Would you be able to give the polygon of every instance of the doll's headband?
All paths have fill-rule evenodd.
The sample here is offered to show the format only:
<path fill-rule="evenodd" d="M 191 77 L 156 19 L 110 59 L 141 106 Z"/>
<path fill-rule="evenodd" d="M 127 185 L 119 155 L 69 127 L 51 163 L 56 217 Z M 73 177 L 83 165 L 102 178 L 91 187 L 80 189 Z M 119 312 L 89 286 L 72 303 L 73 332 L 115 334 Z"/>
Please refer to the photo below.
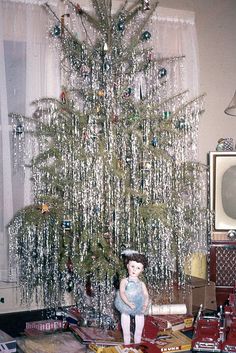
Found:
<path fill-rule="evenodd" d="M 126 266 L 127 265 L 129 261 L 135 261 L 143 264 L 143 265 L 145 269 L 148 265 L 148 261 L 145 255 L 134 250 L 128 249 L 125 250 L 121 252 L 123 253 L 121 253 L 124 258 L 124 262 Z"/>

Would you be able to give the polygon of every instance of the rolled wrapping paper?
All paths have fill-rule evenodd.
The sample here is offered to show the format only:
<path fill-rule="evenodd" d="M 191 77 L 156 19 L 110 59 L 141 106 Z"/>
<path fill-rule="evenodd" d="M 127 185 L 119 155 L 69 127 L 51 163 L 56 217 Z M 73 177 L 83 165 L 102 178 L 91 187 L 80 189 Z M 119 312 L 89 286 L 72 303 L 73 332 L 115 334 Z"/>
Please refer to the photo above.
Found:
<path fill-rule="evenodd" d="M 184 314 L 188 313 L 187 312 L 187 308 L 185 304 L 168 304 L 164 305 L 150 305 L 148 312 L 148 315 L 154 315 L 152 316 L 159 315 Z"/>

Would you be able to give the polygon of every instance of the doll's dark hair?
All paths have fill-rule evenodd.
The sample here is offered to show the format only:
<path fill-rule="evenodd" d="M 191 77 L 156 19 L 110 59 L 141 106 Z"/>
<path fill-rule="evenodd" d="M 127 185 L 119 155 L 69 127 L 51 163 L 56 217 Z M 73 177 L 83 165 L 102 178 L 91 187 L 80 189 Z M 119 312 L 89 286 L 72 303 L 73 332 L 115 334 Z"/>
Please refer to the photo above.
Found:
<path fill-rule="evenodd" d="M 126 267 L 130 260 L 131 261 L 135 261 L 139 263 L 142 263 L 144 268 L 144 269 L 148 267 L 148 262 L 147 258 L 144 254 L 136 253 L 131 253 L 133 254 L 126 255 L 124 258 L 124 263 Z"/>

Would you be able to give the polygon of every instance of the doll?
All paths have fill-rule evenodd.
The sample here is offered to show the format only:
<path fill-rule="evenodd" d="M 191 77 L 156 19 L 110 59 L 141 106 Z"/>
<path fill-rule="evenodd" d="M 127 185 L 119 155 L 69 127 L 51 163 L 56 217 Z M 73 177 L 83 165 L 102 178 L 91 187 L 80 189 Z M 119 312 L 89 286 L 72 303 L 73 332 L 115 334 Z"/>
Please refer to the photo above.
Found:
<path fill-rule="evenodd" d="M 147 260 L 144 255 L 134 251 L 128 251 L 124 252 L 125 258 L 125 264 L 127 268 L 128 272 L 128 277 L 121 280 L 118 292 L 117 292 L 115 300 L 115 306 L 117 310 L 121 313 L 121 325 L 123 333 L 124 344 L 130 344 L 131 337 L 130 336 L 130 316 L 134 316 L 135 322 L 134 343 L 138 345 L 141 341 L 142 333 L 144 325 L 144 314 L 148 306 L 149 298 L 148 292 L 145 284 L 139 278 L 145 267 L 147 267 Z"/>

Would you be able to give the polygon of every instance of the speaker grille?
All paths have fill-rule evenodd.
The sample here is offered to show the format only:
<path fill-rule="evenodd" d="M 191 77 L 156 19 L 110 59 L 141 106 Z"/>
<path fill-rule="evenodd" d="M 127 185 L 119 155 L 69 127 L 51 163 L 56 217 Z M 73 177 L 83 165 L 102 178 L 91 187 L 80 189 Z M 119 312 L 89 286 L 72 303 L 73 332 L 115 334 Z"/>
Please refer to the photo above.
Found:
<path fill-rule="evenodd" d="M 222 247 L 216 247 L 216 286 L 234 286 L 236 278 L 236 246 L 226 246 Z"/>

